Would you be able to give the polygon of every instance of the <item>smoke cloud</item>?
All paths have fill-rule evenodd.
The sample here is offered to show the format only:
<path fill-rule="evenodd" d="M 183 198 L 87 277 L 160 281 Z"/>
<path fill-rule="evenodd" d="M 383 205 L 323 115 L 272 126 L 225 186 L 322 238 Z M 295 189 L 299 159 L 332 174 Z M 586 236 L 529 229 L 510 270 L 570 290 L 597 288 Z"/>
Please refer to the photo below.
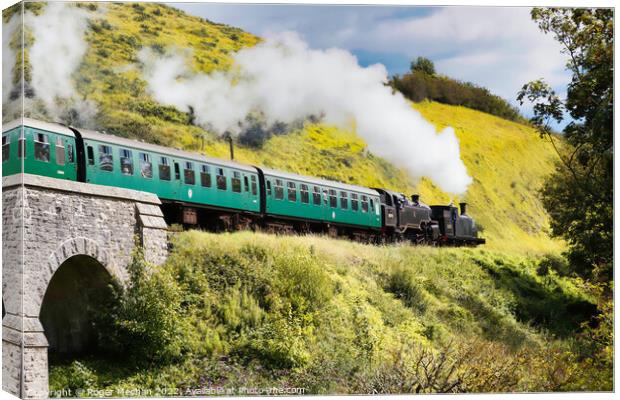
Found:
<path fill-rule="evenodd" d="M 383 65 L 377 64 L 364 68 L 359 66 L 355 57 L 347 51 L 341 49 L 313 50 L 295 33 L 285 33 L 270 38 L 254 47 L 241 50 L 233 55 L 235 65 L 230 71 L 207 74 L 194 74 L 188 69 L 186 60 L 192 53 L 178 51 L 162 55 L 145 48 L 138 54 L 150 91 L 156 100 L 185 111 L 194 110 L 196 124 L 219 133 L 230 132 L 236 135 L 243 130 L 243 122 L 248 115 L 259 115 L 270 125 L 293 122 L 309 116 L 322 116 L 324 122 L 346 128 L 354 127 L 373 153 L 407 169 L 414 178 L 429 177 L 444 191 L 455 194 L 463 194 L 471 182 L 460 156 L 459 142 L 451 127 L 439 132 L 416 111 L 412 109 L 404 97 L 387 86 L 387 71 Z"/>
<path fill-rule="evenodd" d="M 30 13 L 26 15 L 25 24 L 30 28 L 35 41 L 29 51 L 29 57 L 32 69 L 32 77 L 31 84 L 35 91 L 35 96 L 42 101 L 50 117 L 58 119 L 67 117 L 68 108 L 74 114 L 78 114 L 81 120 L 90 119 L 95 112 L 93 103 L 80 99 L 75 89 L 72 76 L 79 66 L 88 48 L 84 35 L 88 26 L 88 13 L 84 10 L 63 3 L 49 2 L 40 16 L 36 16 Z"/>
<path fill-rule="evenodd" d="M 80 97 L 75 88 L 73 76 L 78 69 L 88 48 L 84 37 L 88 24 L 88 12 L 65 3 L 50 2 L 46 4 L 40 16 L 27 11 L 22 21 L 27 33 L 32 36 L 32 44 L 27 50 L 31 75 L 30 82 L 25 82 L 26 92 L 26 100 L 24 112 L 28 115 L 55 120 L 86 123 L 96 114 L 96 107 L 93 102 Z M 16 66 L 16 51 L 22 50 L 12 48 L 10 44 L 15 32 L 22 24 L 21 12 L 12 17 L 9 22 L 3 24 L 3 104 L 13 110 L 19 105 L 21 111 L 21 84 L 13 85 L 13 70 L 22 66 Z"/>
<path fill-rule="evenodd" d="M 2 80 L 3 104 L 9 97 L 9 92 L 13 89 L 12 75 L 13 67 L 15 64 L 15 52 L 11 46 L 10 47 L 11 40 L 17 28 L 19 21 L 15 14 L 7 23 L 3 21 L 2 30 Z"/>

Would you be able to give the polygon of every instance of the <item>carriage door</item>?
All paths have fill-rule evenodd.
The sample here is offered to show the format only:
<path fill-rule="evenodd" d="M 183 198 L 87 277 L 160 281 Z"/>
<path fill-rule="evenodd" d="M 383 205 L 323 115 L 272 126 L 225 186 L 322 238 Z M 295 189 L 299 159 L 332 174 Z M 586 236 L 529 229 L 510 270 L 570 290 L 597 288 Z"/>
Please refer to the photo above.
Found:
<path fill-rule="evenodd" d="M 252 201 L 251 196 L 249 179 L 250 179 L 247 173 L 242 173 L 242 207 L 246 210 L 250 208 L 252 204 L 251 201 Z"/>
<path fill-rule="evenodd" d="M 61 136 L 57 136 L 55 145 L 56 161 L 58 172 L 63 171 L 60 177 L 71 180 L 76 180 L 77 176 L 77 164 L 75 144 L 74 138 L 72 138 Z"/>
<path fill-rule="evenodd" d="M 180 162 L 176 160 L 173 159 L 173 189 L 176 199 L 180 199 L 182 195 L 181 184 L 181 175 Z"/>

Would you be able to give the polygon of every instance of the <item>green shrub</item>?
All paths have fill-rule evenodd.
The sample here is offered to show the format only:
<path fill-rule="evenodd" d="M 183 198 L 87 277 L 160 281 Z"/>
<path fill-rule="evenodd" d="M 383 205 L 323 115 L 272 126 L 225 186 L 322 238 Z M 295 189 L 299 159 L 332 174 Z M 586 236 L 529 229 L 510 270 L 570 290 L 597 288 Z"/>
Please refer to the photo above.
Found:
<path fill-rule="evenodd" d="M 274 267 L 277 274 L 275 281 L 275 288 L 280 296 L 291 306 L 293 312 L 302 313 L 315 311 L 323 307 L 331 297 L 333 293 L 333 287 L 328 275 L 323 271 L 320 265 L 314 257 L 308 253 L 300 251 L 296 252 L 293 250 L 275 258 L 275 263 Z"/>
<path fill-rule="evenodd" d="M 54 392 L 61 393 L 61 391 L 70 391 L 75 394 L 77 390 L 91 389 L 97 387 L 97 375 L 85 365 L 79 361 L 73 361 L 71 364 L 60 367 L 54 368 L 50 370 L 50 390 L 53 394 Z"/>
<path fill-rule="evenodd" d="M 390 85 L 412 101 L 419 102 L 427 99 L 446 104 L 463 106 L 484 112 L 517 122 L 527 123 L 526 119 L 520 115 L 518 109 L 499 96 L 491 94 L 487 89 L 468 82 L 463 82 L 444 76 L 426 73 L 424 69 L 416 69 L 402 76 L 394 76 L 390 81 Z"/>
<path fill-rule="evenodd" d="M 398 267 L 392 273 L 389 279 L 387 290 L 395 294 L 397 298 L 401 299 L 406 305 L 412 308 L 421 314 L 425 313 L 428 305 L 427 296 L 425 289 L 422 286 L 416 279 L 412 271 L 402 267 Z"/>
<path fill-rule="evenodd" d="M 307 326 L 298 318 L 290 316 L 288 317 L 274 317 L 254 331 L 246 347 L 241 347 L 238 353 L 245 357 L 254 357 L 262 364 L 271 369 L 293 369 L 303 367 L 310 361 L 311 357 L 306 338 L 310 335 L 311 328 Z"/>
<path fill-rule="evenodd" d="M 538 263 L 537 274 L 540 276 L 545 276 L 549 275 L 550 271 L 554 271 L 560 276 L 565 277 L 570 275 L 571 271 L 570 266 L 568 262 L 564 257 L 557 255 L 550 254 L 542 257 Z"/>
<path fill-rule="evenodd" d="M 266 315 L 252 295 L 248 293 L 245 289 L 241 289 L 239 283 L 228 290 L 217 306 L 218 311 L 218 315 L 223 323 L 231 330 L 239 332 L 251 329 L 260 326 Z"/>
<path fill-rule="evenodd" d="M 180 311 L 181 297 L 177 285 L 171 277 L 163 271 L 157 270 L 145 261 L 142 253 L 139 249 L 134 255 L 132 262 L 127 268 L 129 275 L 129 281 L 127 287 L 117 286 L 114 301 L 102 311 L 108 318 L 113 319 L 113 324 L 102 324 L 103 328 L 100 332 L 100 339 L 103 343 L 103 347 L 122 355 L 128 355 L 138 363 L 155 361 L 164 363 L 172 361 L 180 355 L 184 347 L 183 328 L 184 322 L 181 318 Z M 105 332 L 105 327 L 109 327 L 109 331 Z"/>

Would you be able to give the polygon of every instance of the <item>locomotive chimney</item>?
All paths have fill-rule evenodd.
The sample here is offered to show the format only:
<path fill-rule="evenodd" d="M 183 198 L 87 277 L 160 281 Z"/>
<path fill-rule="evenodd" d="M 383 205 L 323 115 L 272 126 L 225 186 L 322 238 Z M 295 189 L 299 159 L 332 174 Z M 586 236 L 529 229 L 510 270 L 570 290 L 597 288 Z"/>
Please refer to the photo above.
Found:
<path fill-rule="evenodd" d="M 229 143 L 230 159 L 233 160 L 234 160 L 234 145 L 232 135 L 229 133 L 231 132 L 226 132 L 224 136 L 225 138 Z"/>
<path fill-rule="evenodd" d="M 467 203 L 463 202 L 461 203 L 459 203 L 460 209 L 460 214 L 462 215 L 466 215 L 466 209 Z"/>
<path fill-rule="evenodd" d="M 414 204 L 418 204 L 419 202 L 419 196 L 420 198 L 419 194 L 413 194 L 411 197 L 412 201 Z"/>

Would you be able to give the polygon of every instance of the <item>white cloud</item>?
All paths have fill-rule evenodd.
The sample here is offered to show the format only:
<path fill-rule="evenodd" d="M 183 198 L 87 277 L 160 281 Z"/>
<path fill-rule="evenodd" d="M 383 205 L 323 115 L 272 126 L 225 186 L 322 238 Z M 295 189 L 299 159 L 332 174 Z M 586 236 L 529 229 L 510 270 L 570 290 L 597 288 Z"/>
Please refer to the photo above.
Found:
<path fill-rule="evenodd" d="M 215 5 L 177 6 L 215 21 L 236 25 L 259 35 L 287 30 L 296 30 L 315 48 L 341 47 L 351 50 L 361 50 L 377 53 L 403 54 L 409 58 L 424 56 L 432 59 L 441 73 L 487 87 L 493 92 L 516 104 L 516 93 L 526 81 L 543 77 L 561 92 L 569 80 L 569 74 L 564 70 L 565 56 L 560 53 L 560 46 L 551 35 L 542 34 L 530 17 L 530 9 L 525 7 L 443 7 L 337 6 Z"/>
<path fill-rule="evenodd" d="M 424 55 L 434 60 L 439 71 L 455 78 L 470 81 L 487 87 L 493 92 L 514 103 L 516 93 L 524 83 L 530 80 L 545 77 L 553 86 L 562 86 L 568 82 L 568 75 L 564 70 L 565 56 L 560 53 L 561 47 L 550 35 L 543 34 L 531 19 L 527 8 L 494 7 L 490 8 L 464 7 L 448 7 L 422 18 L 393 19 L 381 22 L 375 29 L 365 33 L 358 40 L 360 45 L 364 43 L 372 50 L 396 51 L 399 49 L 411 55 Z"/>

